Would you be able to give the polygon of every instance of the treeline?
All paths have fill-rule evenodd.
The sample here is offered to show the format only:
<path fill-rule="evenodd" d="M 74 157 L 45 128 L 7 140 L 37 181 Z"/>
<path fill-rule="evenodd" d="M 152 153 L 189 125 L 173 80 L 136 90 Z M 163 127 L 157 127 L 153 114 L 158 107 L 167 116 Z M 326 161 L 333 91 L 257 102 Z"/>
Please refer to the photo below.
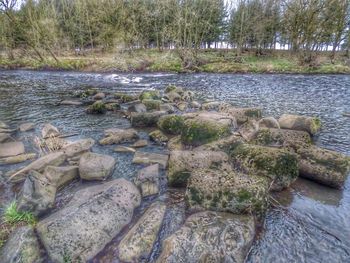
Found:
<path fill-rule="evenodd" d="M 56 59 L 60 52 L 70 50 L 98 49 L 109 50 L 117 47 L 127 49 L 140 48 L 177 49 L 184 60 L 190 56 L 195 56 L 196 51 L 203 48 L 215 47 L 219 43 L 224 43 L 229 47 L 236 48 L 238 54 L 247 48 L 255 48 L 258 54 L 267 49 L 274 49 L 278 46 L 284 46 L 301 55 L 306 62 L 313 59 L 315 52 L 332 47 L 332 57 L 338 49 L 349 50 L 350 45 L 349 16 L 349 0 L 240 0 L 236 1 L 214 0 L 24 0 L 0 0 L 0 50 L 6 51 L 9 57 L 14 57 L 19 50 L 41 60 L 49 55 Z"/>

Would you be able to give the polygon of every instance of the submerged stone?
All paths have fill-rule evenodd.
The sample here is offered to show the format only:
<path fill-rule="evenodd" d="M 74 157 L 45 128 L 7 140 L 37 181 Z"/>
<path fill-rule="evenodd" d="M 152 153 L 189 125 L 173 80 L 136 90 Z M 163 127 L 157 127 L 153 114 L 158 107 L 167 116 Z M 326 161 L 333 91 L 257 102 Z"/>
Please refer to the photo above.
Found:
<path fill-rule="evenodd" d="M 165 204 L 159 202 L 155 202 L 150 206 L 136 224 L 127 234 L 121 241 L 118 247 L 119 253 L 119 258 L 124 262 L 140 262 L 141 259 L 147 259 L 151 252 L 154 244 L 157 238 L 164 216 L 166 208 Z"/>
<path fill-rule="evenodd" d="M 235 171 L 220 169 L 212 169 L 197 169 L 193 171 L 191 176 L 189 179 L 186 191 L 186 199 L 188 204 L 191 208 L 217 211 L 230 212 L 236 214 L 246 213 L 263 214 L 267 208 L 269 189 L 269 181 L 267 178 L 253 175 L 240 173 Z"/>
<path fill-rule="evenodd" d="M 288 129 L 296 130 L 305 131 L 312 135 L 315 135 L 321 128 L 321 122 L 319 118 L 313 117 L 303 116 L 299 115 L 283 114 L 279 119 L 278 121 L 280 125 L 281 128 Z"/>
<path fill-rule="evenodd" d="M 93 257 L 99 252 L 131 221 L 134 209 L 139 206 L 141 198 L 138 190 L 134 184 L 124 179 L 117 179 L 103 184 L 88 187 L 75 193 L 71 201 L 62 209 L 51 215 L 38 223 L 36 228 L 41 241 L 45 248 L 50 259 L 54 262 L 64 262 L 67 258 L 72 262 L 85 262 Z"/>
<path fill-rule="evenodd" d="M 191 263 L 200 262 L 228 262 L 243 263 L 248 253 L 254 239 L 255 233 L 255 224 L 253 216 L 247 215 L 235 215 L 228 213 L 207 212 L 195 213 L 189 217 L 181 228 L 163 242 L 162 247 L 162 252 L 156 263 L 170 263 L 187 262 Z"/>

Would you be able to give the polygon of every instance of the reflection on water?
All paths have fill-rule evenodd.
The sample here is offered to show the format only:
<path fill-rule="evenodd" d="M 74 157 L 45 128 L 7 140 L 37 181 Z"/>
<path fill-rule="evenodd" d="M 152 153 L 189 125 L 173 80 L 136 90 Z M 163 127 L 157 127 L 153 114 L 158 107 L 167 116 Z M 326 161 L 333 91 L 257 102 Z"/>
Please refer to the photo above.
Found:
<path fill-rule="evenodd" d="M 90 137 L 98 140 L 106 128 L 126 128 L 130 126 L 128 121 L 115 114 L 109 113 L 102 117 L 84 114 L 84 107 L 56 106 L 60 100 L 71 98 L 73 93 L 91 87 L 95 87 L 104 92 L 120 92 L 137 93 L 145 89 L 162 89 L 169 84 L 176 84 L 196 91 L 200 99 L 214 99 L 226 101 L 238 106 L 258 106 L 264 108 L 264 114 L 277 117 L 283 113 L 293 113 L 319 116 L 324 124 L 321 134 L 315 138 L 315 144 L 350 155 L 350 118 L 341 115 L 345 112 L 350 112 L 350 75 L 305 75 L 213 74 L 99 74 L 64 72 L 2 71 L 0 75 L 0 120 L 6 121 L 15 126 L 23 122 L 34 122 L 38 126 L 49 121 L 66 133 L 79 133 L 74 139 L 81 137 Z M 348 178 L 344 190 L 340 191 L 321 186 L 300 178 L 290 189 L 275 195 L 274 199 L 286 208 L 272 208 L 268 213 L 263 231 L 256 240 L 248 258 L 248 262 L 350 262 L 350 182 Z M 161 197 L 169 202 L 169 207 L 160 239 L 168 234 L 167 230 L 181 223 L 183 219 L 183 202 L 170 202 L 176 199 L 164 184 Z M 93 150 L 111 155 L 117 159 L 118 165 L 113 177 L 122 177 L 132 179 L 138 167 L 130 164 L 132 155 L 115 153 L 112 147 L 95 146 Z M 111 246 L 94 261 L 101 262 L 111 260 L 116 254 L 115 247 Z M 0 203 L 14 198 L 14 191 L 6 187 L 0 189 Z M 31 139 L 38 131 L 20 134 L 27 148 L 31 148 Z M 70 197 L 63 192 L 59 197 L 58 206 L 64 205 Z M 162 151 L 160 147 L 148 146 L 145 151 Z M 0 167 L 4 171 L 17 168 L 19 165 Z M 156 258 L 160 244 L 159 239 L 152 258 Z M 146 201 L 136 214 L 142 212 L 150 202 Z M 73 188 L 78 189 L 81 182 L 76 182 Z"/>

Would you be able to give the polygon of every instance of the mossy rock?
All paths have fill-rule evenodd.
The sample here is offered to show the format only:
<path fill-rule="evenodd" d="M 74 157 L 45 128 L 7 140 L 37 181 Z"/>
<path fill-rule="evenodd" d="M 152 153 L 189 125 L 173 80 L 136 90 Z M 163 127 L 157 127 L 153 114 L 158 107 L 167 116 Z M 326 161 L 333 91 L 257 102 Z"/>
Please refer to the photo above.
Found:
<path fill-rule="evenodd" d="M 170 85 L 164 90 L 164 94 L 165 93 L 175 92 L 181 95 L 183 92 L 184 91 L 182 87 L 178 87 L 174 85 Z"/>
<path fill-rule="evenodd" d="M 292 144 L 305 144 L 310 145 L 312 142 L 310 135 L 306 132 L 304 131 L 290 130 L 286 129 L 264 128 L 260 128 L 255 137 L 253 141 L 253 143 L 261 145 L 270 146 L 282 146 Z"/>
<path fill-rule="evenodd" d="M 240 173 L 235 171 L 212 169 L 197 169 L 193 171 L 188 183 L 186 191 L 186 201 L 191 208 L 225 212 L 230 212 L 236 214 L 243 214 L 243 213 L 263 215 L 268 205 L 269 181 L 267 178 Z"/>
<path fill-rule="evenodd" d="M 85 98 L 96 95 L 98 92 L 98 90 L 94 88 L 90 88 L 86 90 L 81 93 L 80 96 L 81 98 Z"/>
<path fill-rule="evenodd" d="M 184 127 L 184 121 L 185 121 L 183 117 L 179 115 L 165 115 L 160 118 L 157 124 L 159 128 L 160 129 L 164 132 L 168 134 L 176 135 L 181 134 L 182 131 Z"/>
<path fill-rule="evenodd" d="M 262 110 L 259 108 L 237 108 L 232 106 L 228 104 L 221 104 L 223 105 L 219 105 L 219 112 L 227 113 L 236 118 L 237 122 L 240 123 L 244 123 L 248 121 L 253 119 L 256 120 L 260 119 L 262 116 Z"/>
<path fill-rule="evenodd" d="M 87 108 L 86 112 L 89 114 L 104 114 L 107 110 L 105 103 L 102 101 L 97 101 L 95 102 Z"/>
<path fill-rule="evenodd" d="M 325 185 L 336 188 L 342 188 L 346 180 L 348 174 L 350 170 L 350 157 L 344 155 L 340 153 L 325 149 L 315 146 L 308 146 L 306 147 L 301 147 L 295 148 L 299 158 L 299 170 L 301 176 Z"/>
<path fill-rule="evenodd" d="M 114 96 L 115 99 L 119 99 L 121 103 L 125 103 L 133 101 L 135 101 L 139 98 L 137 96 L 124 93 L 115 93 Z"/>
<path fill-rule="evenodd" d="M 162 101 L 158 100 L 150 99 L 146 99 L 142 100 L 142 102 L 146 107 L 147 110 L 159 110 L 160 108 L 161 103 L 162 105 Z"/>
<path fill-rule="evenodd" d="M 187 145 L 197 146 L 215 141 L 227 136 L 231 134 L 231 129 L 229 125 L 226 125 L 210 119 L 204 120 L 206 119 L 189 119 L 184 122 L 184 126 L 181 135 L 182 142 Z"/>
<path fill-rule="evenodd" d="M 116 103 L 107 103 L 106 105 L 105 103 L 106 110 L 109 111 L 115 111 L 120 110 L 121 106 L 120 108 L 120 104 Z"/>
<path fill-rule="evenodd" d="M 140 94 L 139 99 L 139 100 L 143 101 L 144 100 L 159 100 L 160 98 L 160 92 L 157 90 L 153 90 L 155 91 L 144 91 Z"/>
<path fill-rule="evenodd" d="M 168 138 L 163 132 L 159 130 L 156 130 L 152 132 L 149 135 L 151 140 L 157 143 L 162 144 L 168 142 L 169 139 Z"/>
<path fill-rule="evenodd" d="M 151 127 L 156 126 L 158 121 L 159 121 L 160 117 L 168 113 L 164 112 L 165 111 L 155 111 L 153 112 L 139 112 L 141 113 L 133 112 L 131 114 L 131 123 L 133 127 Z"/>
<path fill-rule="evenodd" d="M 245 144 L 243 143 L 236 146 L 237 147 L 230 152 L 230 157 L 235 164 L 246 173 L 253 174 L 268 178 L 272 183 L 271 190 L 279 191 L 287 187 L 296 180 L 299 174 L 298 162 L 296 154 L 295 154 L 283 149 L 255 145 Z"/>
<path fill-rule="evenodd" d="M 283 114 L 279 119 L 278 121 L 280 125 L 281 128 L 295 130 L 305 131 L 311 134 L 312 135 L 316 135 L 314 134 L 318 133 L 321 128 L 321 122 L 319 118 L 299 115 Z"/>

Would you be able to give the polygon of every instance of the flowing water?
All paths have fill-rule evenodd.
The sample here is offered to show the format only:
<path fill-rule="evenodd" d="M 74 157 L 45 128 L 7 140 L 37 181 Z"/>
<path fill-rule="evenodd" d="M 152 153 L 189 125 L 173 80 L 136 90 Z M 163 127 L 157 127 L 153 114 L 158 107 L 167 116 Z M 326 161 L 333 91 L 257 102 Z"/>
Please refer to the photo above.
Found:
<path fill-rule="evenodd" d="M 350 155 L 350 118 L 343 116 L 343 112 L 350 112 L 350 75 L 306 75 L 212 74 L 99 74 L 60 72 L 0 71 L 0 119 L 14 126 L 24 122 L 34 122 L 38 128 L 44 123 L 50 122 L 66 134 L 77 133 L 76 138 L 90 138 L 100 139 L 105 129 L 115 127 L 125 128 L 130 126 L 129 122 L 118 115 L 109 112 L 103 116 L 85 115 L 84 107 L 64 106 L 56 106 L 60 100 L 71 98 L 73 93 L 84 90 L 88 87 L 95 87 L 102 91 L 137 93 L 145 89 L 162 89 L 169 84 L 173 84 L 186 87 L 196 92 L 200 99 L 212 99 L 226 101 L 238 106 L 258 106 L 264 108 L 264 115 L 277 117 L 283 113 L 302 114 L 318 116 L 324 124 L 322 132 L 314 140 L 317 145 Z M 247 258 L 247 262 L 350 262 L 350 178 L 346 183 L 343 190 L 334 190 L 303 179 L 298 179 L 291 188 L 273 196 L 284 207 L 272 208 L 268 213 L 262 229 L 259 233 Z M 168 209 L 164 224 L 150 261 L 159 255 L 161 241 L 182 223 L 184 207 L 181 192 L 168 189 L 164 181 L 161 198 L 168 203 Z M 114 147 L 104 146 L 95 146 L 93 150 L 114 156 L 119 161 L 113 177 L 123 177 L 131 179 L 139 167 L 131 164 L 132 155 L 112 152 Z M 122 235 L 118 235 L 92 262 L 116 262 L 116 244 Z M 81 187 L 81 183 L 77 182 L 58 195 L 56 209 L 64 205 L 75 190 Z M 0 201 L 4 206 L 15 197 L 17 191 L 6 185 L 0 188 Z M 32 138 L 39 130 L 35 132 L 18 134 L 18 139 L 24 141 L 27 148 L 33 147 Z M 135 213 L 135 221 L 153 199 L 143 200 L 142 206 Z M 143 150 L 161 152 L 165 150 L 160 147 L 150 145 Z M 21 165 L 1 166 L 3 172 L 17 168 Z M 142 137 L 148 138 L 146 131 L 140 131 Z"/>

